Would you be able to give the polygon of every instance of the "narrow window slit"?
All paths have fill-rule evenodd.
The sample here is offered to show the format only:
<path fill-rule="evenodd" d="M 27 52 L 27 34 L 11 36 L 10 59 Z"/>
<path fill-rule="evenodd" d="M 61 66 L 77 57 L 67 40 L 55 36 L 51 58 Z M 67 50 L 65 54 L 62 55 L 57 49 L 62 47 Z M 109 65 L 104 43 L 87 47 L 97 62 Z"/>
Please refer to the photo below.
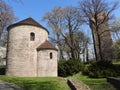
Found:
<path fill-rule="evenodd" d="M 50 59 L 54 58 L 53 57 L 52 51 L 50 54 Z"/>
<path fill-rule="evenodd" d="M 31 32 L 30 35 L 30 40 L 33 41 L 35 40 L 35 33 Z"/>

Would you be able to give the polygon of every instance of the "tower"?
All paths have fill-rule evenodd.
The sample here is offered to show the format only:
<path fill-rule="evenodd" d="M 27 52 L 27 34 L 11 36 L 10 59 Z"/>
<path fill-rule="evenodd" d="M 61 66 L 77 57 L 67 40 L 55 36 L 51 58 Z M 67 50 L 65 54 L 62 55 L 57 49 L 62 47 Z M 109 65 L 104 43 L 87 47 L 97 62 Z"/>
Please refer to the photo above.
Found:
<path fill-rule="evenodd" d="M 8 39 L 7 56 L 7 64 L 6 75 L 11 76 L 31 77 L 39 77 L 44 76 L 42 77 L 49 76 L 57 76 L 57 49 L 47 40 L 48 38 L 49 33 L 46 28 L 45 28 L 41 25 L 31 18 L 28 18 L 24 20 L 17 23 L 13 24 L 8 27 Z"/>

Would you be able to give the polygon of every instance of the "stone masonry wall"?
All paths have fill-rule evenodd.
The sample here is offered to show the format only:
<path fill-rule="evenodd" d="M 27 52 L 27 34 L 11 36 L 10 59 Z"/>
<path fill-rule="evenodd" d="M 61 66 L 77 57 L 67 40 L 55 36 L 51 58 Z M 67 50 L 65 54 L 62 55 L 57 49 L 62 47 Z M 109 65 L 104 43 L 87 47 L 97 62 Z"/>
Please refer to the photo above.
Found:
<path fill-rule="evenodd" d="M 41 77 L 48 76 L 57 76 L 57 51 L 55 50 L 40 50 L 42 51 L 38 51 L 38 62 L 37 60 L 38 64 L 37 67 L 38 65 L 37 69 L 38 67 L 38 73 L 37 71 L 39 77 L 40 75 L 40 77 L 43 76 Z M 50 57 L 50 53 L 52 53 L 52 57 L 53 56 L 51 60 Z"/>
<path fill-rule="evenodd" d="M 31 77 L 37 76 L 37 67 L 36 69 L 37 62 L 37 53 L 36 48 L 48 38 L 48 34 L 47 31 L 44 30 L 40 28 L 35 26 L 25 25 L 20 25 L 22 26 L 17 26 L 10 29 L 12 30 L 9 30 L 9 35 L 7 55 L 7 70 L 6 75 L 12 76 Z M 33 32 L 35 33 L 35 41 L 30 41 L 30 33 Z"/>

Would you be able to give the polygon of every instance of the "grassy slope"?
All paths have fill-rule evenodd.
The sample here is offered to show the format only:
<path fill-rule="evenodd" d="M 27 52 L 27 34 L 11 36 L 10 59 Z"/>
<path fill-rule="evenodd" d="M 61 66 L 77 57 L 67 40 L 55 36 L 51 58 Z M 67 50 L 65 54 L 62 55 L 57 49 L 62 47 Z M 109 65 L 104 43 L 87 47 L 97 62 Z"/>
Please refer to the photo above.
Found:
<path fill-rule="evenodd" d="M 4 80 L 5 81 L 14 83 L 21 87 L 25 90 L 70 90 L 70 89 L 63 78 L 55 77 L 42 77 L 30 78 L 12 77 L 4 76 L 0 76 L 0 80 Z M 76 74 L 73 76 L 67 78 L 75 78 L 81 81 L 82 81 L 88 85 L 90 85 L 88 86 L 92 89 L 90 90 L 116 90 L 112 85 L 105 81 L 107 80 L 103 78 L 101 79 L 95 79 L 89 78 L 86 76 L 84 76 L 80 73 Z"/>
<path fill-rule="evenodd" d="M 120 65 L 120 61 L 117 61 L 115 62 L 112 63 L 115 64 Z"/>
<path fill-rule="evenodd" d="M 84 82 L 86 84 L 92 89 L 90 90 L 116 90 L 111 84 L 107 82 L 105 78 L 99 79 L 88 78 L 87 76 L 84 76 L 80 73 L 77 74 L 73 76 L 72 77 L 73 78 L 75 78 L 79 80 Z M 68 78 L 72 78 L 70 77 L 68 77 Z"/>
<path fill-rule="evenodd" d="M 37 78 L 39 77 L 35 78 L 26 78 L 14 77 L 0 76 L 0 80 L 3 80 L 9 82 L 14 83 L 19 86 L 23 88 L 25 90 L 70 90 L 70 89 L 67 85 L 64 79 L 55 77 L 41 77 Z"/>
<path fill-rule="evenodd" d="M 61 79 L 63 78 L 59 78 L 51 77 L 53 78 L 48 77 L 44 78 L 46 77 L 42 78 L 26 78 L 14 77 L 0 76 L 0 80 L 4 80 L 5 81 L 14 83 L 21 87 L 25 90 L 70 90 L 70 89 L 66 83 L 65 80 Z M 88 78 L 87 76 L 84 76 L 80 73 L 74 75 L 70 77 L 67 78 L 75 78 L 79 80 L 84 82 L 85 84 L 90 85 L 88 86 L 92 89 L 90 90 L 116 90 L 110 83 L 106 82 L 106 79 L 105 78 L 99 79 Z M 119 62 L 115 62 L 112 64 L 115 64 L 120 65 L 120 61 Z"/>

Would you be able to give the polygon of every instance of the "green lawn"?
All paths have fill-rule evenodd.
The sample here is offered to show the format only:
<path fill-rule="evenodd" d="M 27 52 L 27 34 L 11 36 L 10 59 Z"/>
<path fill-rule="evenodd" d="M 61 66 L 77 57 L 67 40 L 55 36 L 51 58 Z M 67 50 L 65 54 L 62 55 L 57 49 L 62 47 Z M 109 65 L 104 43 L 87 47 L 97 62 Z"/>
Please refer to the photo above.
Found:
<path fill-rule="evenodd" d="M 1 74 L 0 79 L 1 80 L 3 80 L 9 82 L 14 83 L 19 86 L 23 88 L 25 90 L 70 90 L 70 89 L 67 84 L 65 80 L 63 78 L 57 77 L 34 77 L 32 78 L 28 77 L 30 78 L 26 77 L 12 77 L 4 76 L 4 75 L 2 76 Z M 88 85 L 91 89 L 92 90 L 116 90 L 111 84 L 107 82 L 105 78 L 99 79 L 88 78 L 87 76 L 83 76 L 81 73 L 77 73 L 79 74 L 75 74 L 74 76 L 67 77 L 70 78 L 75 78 L 83 82 Z"/>
<path fill-rule="evenodd" d="M 19 77 L 12 77 L 4 76 L 0 76 L 0 80 L 3 80 L 9 82 L 14 83 L 19 86 L 21 87 L 25 90 L 70 90 L 70 89 L 67 84 L 65 80 L 63 78 L 55 77 L 40 77 L 32 78 L 28 77 L 30 78 L 26 77 L 28 78 L 24 77 L 25 78 Z"/>
<path fill-rule="evenodd" d="M 113 64 L 115 64 L 120 65 L 120 61 L 114 61 Z"/>
<path fill-rule="evenodd" d="M 92 90 L 116 90 L 116 88 L 114 88 L 114 86 L 107 82 L 105 78 L 99 79 L 88 78 L 87 76 L 84 76 L 80 73 L 77 74 L 73 76 L 67 78 L 75 78 L 83 82 L 88 85 L 91 89 Z"/>

